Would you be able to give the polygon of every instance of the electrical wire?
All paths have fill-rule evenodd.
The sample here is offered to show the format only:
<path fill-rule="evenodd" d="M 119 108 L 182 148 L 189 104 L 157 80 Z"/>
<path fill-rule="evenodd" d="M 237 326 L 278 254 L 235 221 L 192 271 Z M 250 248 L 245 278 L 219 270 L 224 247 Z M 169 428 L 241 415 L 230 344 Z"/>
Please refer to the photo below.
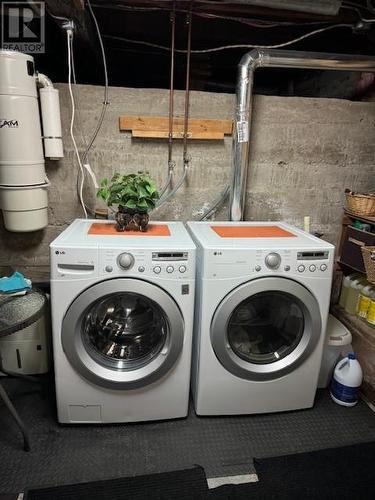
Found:
<path fill-rule="evenodd" d="M 352 28 L 356 26 L 352 24 L 341 23 L 318 29 L 300 36 L 294 39 L 279 44 L 271 45 L 241 44 L 221 46 L 212 48 L 191 50 L 191 54 L 200 54 L 209 53 L 232 49 L 241 49 L 245 48 L 252 49 L 266 49 L 279 48 L 289 46 L 309 37 L 326 31 L 338 28 Z M 106 35 L 105 38 L 130 43 L 142 45 L 169 51 L 169 47 L 140 40 L 129 39 L 122 37 Z M 180 49 L 175 49 L 176 52 L 186 54 L 188 50 Z"/>
<path fill-rule="evenodd" d="M 94 131 L 87 147 L 83 155 L 83 162 L 85 163 L 87 159 L 87 156 L 95 141 L 99 133 L 103 123 L 106 112 L 107 106 L 109 105 L 108 90 L 108 77 L 106 56 L 103 43 L 102 37 L 98 23 L 95 15 L 91 6 L 90 0 L 86 0 L 91 15 L 96 29 L 101 50 L 103 64 L 105 84 L 104 89 L 104 100 L 103 100 L 101 113 L 98 120 L 97 125 Z"/>
<path fill-rule="evenodd" d="M 75 101 L 71 85 L 70 86 L 71 97 L 73 98 L 74 105 L 74 109 L 77 109 L 78 120 L 85 149 L 81 160 L 78 150 L 75 145 L 76 153 L 80 168 L 77 177 L 77 191 L 78 197 L 86 218 L 88 212 L 95 215 L 95 211 L 86 205 L 83 196 L 83 190 L 86 179 L 84 166 L 88 161 L 89 153 L 99 133 L 103 123 L 108 103 L 108 78 L 106 58 L 102 39 L 99 27 L 94 13 L 91 7 L 90 0 L 87 0 L 89 10 L 94 22 L 98 36 L 102 54 L 103 62 L 105 84 L 104 91 L 104 100 L 102 104 L 101 112 L 94 131 L 89 141 L 86 140 L 80 115 L 79 108 L 75 105 Z M 74 59 L 73 36 L 72 31 L 68 41 L 69 57 L 74 84 L 76 84 L 76 80 Z M 90 174 L 93 178 L 94 181 L 94 174 Z"/>
<path fill-rule="evenodd" d="M 343 5 L 341 8 L 354 11 L 356 12 L 359 18 L 362 22 L 369 23 L 375 22 L 375 19 L 371 19 L 365 18 L 363 17 L 361 12 L 359 8 L 352 6 L 347 5 Z"/>
<path fill-rule="evenodd" d="M 269 28 L 291 26 L 299 26 L 323 24 L 330 24 L 331 21 L 296 22 L 284 21 L 276 21 L 278 22 L 266 21 L 255 18 L 238 17 L 211 13 L 199 11 L 193 11 L 191 15 L 204 18 L 223 20 L 227 20 L 240 23 L 257 28 Z M 154 12 L 156 11 L 163 12 L 171 10 L 166 7 L 137 7 L 121 5 L 111 5 L 93 4 L 96 8 L 114 10 L 133 12 L 143 12 L 147 11 Z M 189 11 L 185 9 L 176 9 L 176 12 L 181 13 L 189 13 Z"/>
<path fill-rule="evenodd" d="M 71 54 L 72 42 L 73 38 L 73 34 L 72 30 L 67 30 L 67 37 L 68 59 L 68 82 L 69 92 L 71 103 L 71 113 L 70 130 L 70 134 L 76 156 L 81 174 L 81 180 L 79 188 L 79 199 L 85 218 L 87 218 L 87 212 L 84 201 L 83 196 L 84 174 L 84 169 L 78 150 L 74 134 L 75 108 L 75 102 L 73 93 L 72 88 L 72 75 Z"/>
<path fill-rule="evenodd" d="M 70 22 L 70 19 L 66 18 L 67 17 L 59 16 L 54 14 L 49 10 L 47 6 L 46 5 L 46 10 L 49 15 L 53 18 L 57 20 L 66 22 Z"/>
<path fill-rule="evenodd" d="M 75 105 L 77 113 L 77 122 L 78 128 L 81 133 L 82 142 L 86 150 L 88 145 L 86 138 L 82 119 L 80 109 L 78 96 L 73 92 L 75 101 Z M 73 82 L 75 86 L 77 84 L 75 67 L 74 48 L 73 39 L 71 42 L 71 59 Z M 81 177 L 81 172 L 82 171 L 78 170 L 76 181 L 76 189 L 78 198 L 79 198 Z M 95 210 L 91 209 L 85 202 L 86 211 L 92 215 L 95 215 Z M 84 177 L 83 184 L 86 180 L 86 173 L 84 169 L 83 173 Z M 89 160 L 89 156 L 87 154 L 87 160 Z"/>

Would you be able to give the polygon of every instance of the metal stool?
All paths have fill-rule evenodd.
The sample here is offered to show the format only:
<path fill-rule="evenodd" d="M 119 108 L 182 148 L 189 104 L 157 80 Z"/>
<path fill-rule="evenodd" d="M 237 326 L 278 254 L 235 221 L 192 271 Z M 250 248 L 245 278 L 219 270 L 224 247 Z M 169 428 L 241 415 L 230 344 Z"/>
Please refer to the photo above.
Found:
<path fill-rule="evenodd" d="M 47 300 L 45 295 L 39 291 L 34 289 L 21 296 L 0 295 L 0 338 L 16 333 L 37 321 L 45 313 L 47 305 Z M 17 411 L 4 388 L 0 376 L 0 397 L 4 402 L 17 424 L 22 434 L 24 448 L 25 452 L 30 450 L 30 442 L 29 435 L 25 426 Z M 0 372 L 6 375 L 22 379 L 29 382 L 40 382 L 37 378 L 32 376 L 18 373 L 4 369 L 1 354 L 1 341 L 0 343 Z"/>

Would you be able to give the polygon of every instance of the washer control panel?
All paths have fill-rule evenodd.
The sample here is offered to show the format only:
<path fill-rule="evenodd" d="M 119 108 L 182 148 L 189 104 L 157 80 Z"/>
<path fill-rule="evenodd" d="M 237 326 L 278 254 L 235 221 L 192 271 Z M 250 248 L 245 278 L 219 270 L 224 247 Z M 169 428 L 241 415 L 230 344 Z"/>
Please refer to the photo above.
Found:
<path fill-rule="evenodd" d="M 138 275 L 144 277 L 148 276 L 153 277 L 159 276 L 164 278 L 173 279 L 195 278 L 194 252 L 179 251 L 163 252 L 140 250 L 124 251 L 122 252 L 117 249 L 103 248 L 100 251 L 100 262 L 101 274 L 108 276 L 113 276 Z"/>

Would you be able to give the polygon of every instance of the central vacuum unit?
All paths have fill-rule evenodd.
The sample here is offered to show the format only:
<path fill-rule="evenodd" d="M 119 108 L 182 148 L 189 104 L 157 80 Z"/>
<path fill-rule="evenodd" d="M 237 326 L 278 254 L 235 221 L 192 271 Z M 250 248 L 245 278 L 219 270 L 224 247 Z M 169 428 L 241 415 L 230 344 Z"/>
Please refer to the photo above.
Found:
<path fill-rule="evenodd" d="M 0 50 L 0 207 L 3 211 L 4 225 L 7 230 L 15 232 L 28 232 L 42 229 L 48 225 L 48 205 L 47 188 L 49 183 L 46 177 L 44 157 L 58 159 L 63 157 L 63 153 L 59 98 L 59 94 L 48 77 L 35 71 L 33 57 L 19 52 Z M 40 116 L 42 120 L 43 134 L 41 129 Z M 38 102 L 38 93 L 40 100 L 40 108 Z"/>

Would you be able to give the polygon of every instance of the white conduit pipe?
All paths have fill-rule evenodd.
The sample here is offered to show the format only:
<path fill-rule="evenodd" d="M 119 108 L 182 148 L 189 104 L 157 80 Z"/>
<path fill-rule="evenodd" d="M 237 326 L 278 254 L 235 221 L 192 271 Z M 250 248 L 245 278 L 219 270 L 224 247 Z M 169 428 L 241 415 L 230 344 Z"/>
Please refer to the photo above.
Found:
<path fill-rule="evenodd" d="M 37 73 L 36 82 L 39 87 L 39 92 L 41 111 L 43 133 L 44 151 L 45 157 L 53 159 L 58 159 L 63 157 L 62 131 L 60 114 L 59 91 L 53 87 L 53 83 L 45 74 Z"/>
<path fill-rule="evenodd" d="M 298 51 L 255 49 L 243 56 L 238 67 L 238 75 L 236 93 L 236 102 L 233 137 L 233 146 L 232 175 L 230 197 L 229 219 L 233 221 L 239 221 L 243 219 L 243 215 L 246 193 L 246 186 L 249 161 L 253 92 L 254 74 L 256 69 L 262 67 L 295 68 L 329 70 L 335 70 L 375 72 L 375 57 Z"/>

